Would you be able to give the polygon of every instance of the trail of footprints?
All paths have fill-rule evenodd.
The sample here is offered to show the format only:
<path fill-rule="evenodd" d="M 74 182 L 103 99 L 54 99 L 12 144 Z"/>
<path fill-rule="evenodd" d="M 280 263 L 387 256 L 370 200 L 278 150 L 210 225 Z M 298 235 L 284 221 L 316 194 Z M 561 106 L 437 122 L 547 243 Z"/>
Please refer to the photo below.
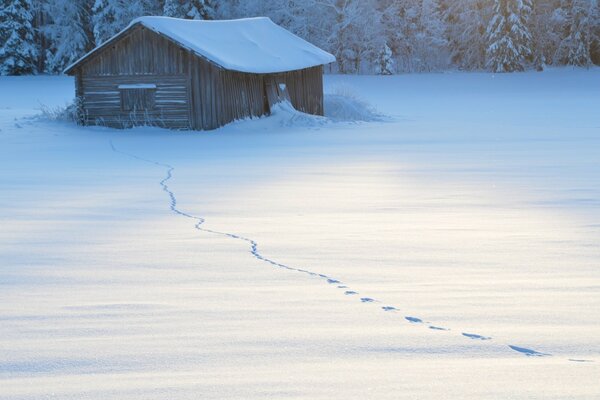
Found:
<path fill-rule="evenodd" d="M 329 284 L 334 286 L 338 289 L 343 290 L 344 295 L 358 298 L 361 303 L 366 304 L 384 304 L 380 301 L 370 297 L 361 297 L 359 292 L 354 290 L 339 280 L 327 275 L 299 268 L 292 267 L 275 261 L 265 257 L 258 251 L 258 243 L 252 239 L 231 233 L 218 231 L 201 227 L 206 222 L 205 218 L 193 215 L 182 211 L 177 208 L 177 200 L 174 194 L 169 188 L 167 183 L 173 176 L 174 167 L 168 164 L 142 158 L 135 155 L 118 150 L 111 141 L 111 149 L 115 152 L 132 158 L 141 161 L 165 168 L 167 170 L 165 178 L 160 181 L 160 185 L 169 198 L 171 211 L 176 214 L 196 221 L 195 228 L 200 231 L 227 237 L 245 242 L 250 246 L 250 252 L 255 258 L 273 266 L 305 274 L 325 280 Z M 451 331 L 451 329 L 430 324 L 421 318 L 413 316 L 403 316 L 404 321 L 413 325 L 420 325 L 436 331 Z M 551 354 L 539 352 L 535 350 L 518 346 L 508 344 L 507 346 L 512 350 L 528 357 L 538 357 L 551 356 Z M 462 336 L 470 340 L 483 341 L 493 340 L 494 338 L 474 333 L 461 332 Z M 389 305 L 379 305 L 380 309 L 384 312 L 391 312 L 395 313 L 401 311 L 397 307 Z M 575 359 L 569 359 L 569 361 L 582 363 L 593 362 L 593 360 Z"/>

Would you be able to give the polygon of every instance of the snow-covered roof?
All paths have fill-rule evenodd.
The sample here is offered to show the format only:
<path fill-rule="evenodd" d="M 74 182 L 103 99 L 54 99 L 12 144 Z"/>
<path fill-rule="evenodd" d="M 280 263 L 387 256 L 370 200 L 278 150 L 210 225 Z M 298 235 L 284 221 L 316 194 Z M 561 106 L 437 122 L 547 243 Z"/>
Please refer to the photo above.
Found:
<path fill-rule="evenodd" d="M 250 73 L 274 73 L 302 69 L 334 62 L 335 57 L 276 24 L 266 17 L 249 18 L 233 20 L 208 21 L 202 20 L 190 20 L 166 17 L 148 16 L 135 19 L 122 31 L 106 42 L 105 45 L 132 27 L 139 24 L 169 38 L 180 45 L 226 69 Z M 102 44 L 65 69 L 66 73 L 101 48 Z"/>

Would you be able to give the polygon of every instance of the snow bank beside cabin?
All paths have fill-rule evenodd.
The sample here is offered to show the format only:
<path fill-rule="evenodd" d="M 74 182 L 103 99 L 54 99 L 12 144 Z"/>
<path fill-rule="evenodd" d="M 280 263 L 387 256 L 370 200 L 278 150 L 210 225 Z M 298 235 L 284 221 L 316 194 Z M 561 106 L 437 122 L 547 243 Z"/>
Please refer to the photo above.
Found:
<path fill-rule="evenodd" d="M 337 91 L 338 92 L 324 95 L 324 116 L 312 115 L 296 110 L 290 102 L 284 101 L 274 105 L 269 115 L 260 119 L 265 119 L 265 125 L 272 128 L 281 127 L 312 128 L 326 126 L 324 125 L 360 122 L 378 122 L 390 120 L 390 118 L 378 112 L 372 105 L 347 91 L 345 92 Z"/>

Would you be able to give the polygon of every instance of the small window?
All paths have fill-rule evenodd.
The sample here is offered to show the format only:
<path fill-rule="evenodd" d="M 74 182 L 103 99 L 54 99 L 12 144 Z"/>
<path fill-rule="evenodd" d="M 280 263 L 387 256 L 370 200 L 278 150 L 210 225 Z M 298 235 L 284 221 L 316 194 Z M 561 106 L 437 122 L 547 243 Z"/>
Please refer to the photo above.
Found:
<path fill-rule="evenodd" d="M 118 86 L 120 92 L 121 104 L 121 110 L 130 112 L 147 111 L 151 111 L 155 109 L 155 101 L 156 85 L 152 84 L 126 84 Z"/>

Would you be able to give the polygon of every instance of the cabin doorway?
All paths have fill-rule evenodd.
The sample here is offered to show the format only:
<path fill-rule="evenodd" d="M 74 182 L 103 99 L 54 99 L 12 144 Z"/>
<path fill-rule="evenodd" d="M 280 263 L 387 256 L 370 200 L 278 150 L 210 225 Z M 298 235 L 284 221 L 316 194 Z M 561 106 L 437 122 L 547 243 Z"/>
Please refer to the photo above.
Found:
<path fill-rule="evenodd" d="M 265 81 L 265 96 L 267 101 L 268 111 L 270 113 L 275 105 L 279 103 L 287 101 L 291 104 L 291 100 L 287 86 L 284 82 L 276 79 Z"/>

